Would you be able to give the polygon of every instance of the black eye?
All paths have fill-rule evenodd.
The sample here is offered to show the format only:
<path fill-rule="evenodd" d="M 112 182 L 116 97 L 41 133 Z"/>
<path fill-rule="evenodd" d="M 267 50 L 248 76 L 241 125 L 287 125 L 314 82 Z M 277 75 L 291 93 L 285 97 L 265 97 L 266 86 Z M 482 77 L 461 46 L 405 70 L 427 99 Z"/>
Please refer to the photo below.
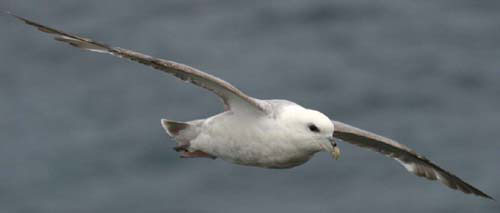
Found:
<path fill-rule="evenodd" d="M 318 132 L 319 133 L 320 132 L 319 128 L 315 125 L 313 124 L 309 124 L 308 127 L 310 131 L 314 132 Z"/>

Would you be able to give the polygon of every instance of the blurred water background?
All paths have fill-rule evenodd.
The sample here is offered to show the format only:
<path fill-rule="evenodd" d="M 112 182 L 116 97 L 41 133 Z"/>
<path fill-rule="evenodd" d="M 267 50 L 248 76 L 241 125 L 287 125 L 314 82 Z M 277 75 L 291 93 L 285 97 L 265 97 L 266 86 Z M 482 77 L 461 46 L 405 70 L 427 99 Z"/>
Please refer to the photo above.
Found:
<path fill-rule="evenodd" d="M 183 0 L 125 1 L 30 0 L 24 1 L 2 0 L 0 7 L 55 27 L 107 43 L 194 66 L 229 81 L 250 95 L 263 99 L 284 98 L 323 112 L 331 117 L 395 139 L 411 147 L 494 197 L 499 198 L 500 152 L 500 1 L 437 0 L 433 1 L 390 0 L 228 1 Z M 0 113 L 0 212 L 201 212 L 407 212 L 500 212 L 500 204 L 455 191 L 409 174 L 396 162 L 378 154 L 344 143 L 339 144 L 344 156 L 335 162 L 325 153 L 319 154 L 305 165 L 287 170 L 272 170 L 238 166 L 218 160 L 180 159 L 171 149 L 174 145 L 161 128 L 159 119 L 189 120 L 206 117 L 221 111 L 221 104 L 209 93 L 143 66 L 113 57 L 82 51 L 63 45 L 9 17 L 1 16 Z"/>

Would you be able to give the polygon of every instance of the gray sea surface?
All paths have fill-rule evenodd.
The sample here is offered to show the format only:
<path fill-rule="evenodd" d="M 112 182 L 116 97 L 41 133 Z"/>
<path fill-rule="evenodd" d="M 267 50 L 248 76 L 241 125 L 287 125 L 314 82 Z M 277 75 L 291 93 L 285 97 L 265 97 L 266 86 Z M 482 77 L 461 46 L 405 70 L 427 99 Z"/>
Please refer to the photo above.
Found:
<path fill-rule="evenodd" d="M 500 200 L 500 0 L 445 0 L 423 1 L 399 0 L 344 0 L 334 1 L 314 0 L 248 1 L 168 0 L 135 1 L 63 0 L 1 0 L 0 10 L 7 10 L 60 29 L 110 44 L 190 65 L 227 80 L 251 96 L 264 99 L 288 99 L 307 107 L 319 110 L 335 119 L 387 136 L 407 145 L 495 198 Z M 210 116 L 223 110 L 219 101 L 210 93 L 139 64 L 110 56 L 83 51 L 61 44 L 8 16 L 0 15 L 0 204 L 1 213 L 22 212 L 72 213 L 85 212 L 188 212 L 192 213 L 221 212 L 253 213 L 260 212 L 500 212 L 500 203 L 461 193 L 410 174 L 398 163 L 379 154 L 341 142 L 342 158 L 336 162 L 324 152 L 319 154 L 306 164 L 289 170 L 275 170 L 238 166 L 219 160 L 197 159 L 180 159 L 172 149 L 174 143 L 161 128 L 159 119 L 191 120 Z"/>

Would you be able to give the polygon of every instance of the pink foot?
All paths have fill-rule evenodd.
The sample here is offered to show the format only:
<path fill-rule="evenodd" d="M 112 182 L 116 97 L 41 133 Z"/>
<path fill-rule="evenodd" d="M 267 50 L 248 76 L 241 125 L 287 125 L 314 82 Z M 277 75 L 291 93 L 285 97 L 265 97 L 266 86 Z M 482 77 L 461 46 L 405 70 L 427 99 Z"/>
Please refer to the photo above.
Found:
<path fill-rule="evenodd" d="M 216 159 L 216 157 L 214 156 L 201 151 L 190 151 L 192 152 L 186 151 L 181 151 L 180 156 L 182 158 L 205 158 Z"/>

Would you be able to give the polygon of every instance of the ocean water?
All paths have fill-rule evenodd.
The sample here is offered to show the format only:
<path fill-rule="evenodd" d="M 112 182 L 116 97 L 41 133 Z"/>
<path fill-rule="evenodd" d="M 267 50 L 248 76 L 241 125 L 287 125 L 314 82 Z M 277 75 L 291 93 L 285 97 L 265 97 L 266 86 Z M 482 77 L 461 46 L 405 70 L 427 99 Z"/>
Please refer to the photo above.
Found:
<path fill-rule="evenodd" d="M 8 10 L 60 29 L 110 44 L 190 65 L 227 80 L 251 96 L 264 99 L 287 99 L 320 111 L 331 117 L 394 139 L 412 148 L 495 198 L 500 199 L 500 140 L 500 2 L 452 0 L 420 1 L 399 0 L 281 1 L 187 1 L 87 1 L 5 0 L 0 3 L 0 10 Z M 210 93 L 138 64 L 108 56 L 79 50 L 60 43 L 3 14 L 0 18 L 0 57 L 0 212 L 250 212 L 500 212 L 500 204 L 452 190 L 443 185 L 410 175 L 396 162 L 381 155 L 344 143 L 339 144 L 343 154 L 340 160 L 334 161 L 325 153 L 318 154 L 307 164 L 288 170 L 275 170 L 238 166 L 218 160 L 182 159 L 171 149 L 174 145 L 160 126 L 160 119 L 189 120 L 207 117 L 222 111 L 221 104 Z"/>

